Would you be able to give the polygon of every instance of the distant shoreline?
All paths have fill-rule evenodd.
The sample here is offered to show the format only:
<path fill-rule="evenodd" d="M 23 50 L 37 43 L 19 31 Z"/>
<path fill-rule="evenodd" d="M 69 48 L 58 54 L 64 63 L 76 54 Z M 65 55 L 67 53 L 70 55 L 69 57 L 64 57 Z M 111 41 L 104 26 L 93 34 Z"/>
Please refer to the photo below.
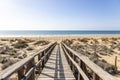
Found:
<path fill-rule="evenodd" d="M 61 41 L 67 39 L 73 39 L 86 38 L 97 38 L 95 39 L 104 38 L 120 38 L 120 35 L 98 35 L 94 36 L 96 35 L 92 36 L 91 35 L 87 36 L 89 35 L 85 36 L 77 36 L 73 35 L 75 36 L 70 35 L 72 36 L 65 35 L 63 36 L 12 36 L 6 37 L 8 36 L 4 37 L 0 37 L 0 39 L 28 39 L 26 38 L 35 40 L 40 39 L 54 41 Z"/>
<path fill-rule="evenodd" d="M 98 36 L 103 37 L 103 36 L 108 37 L 108 36 L 115 37 L 120 36 L 120 34 L 83 34 L 73 35 L 75 34 L 71 35 L 72 34 L 68 35 L 0 35 L 0 38 L 6 37 L 10 38 L 8 37 L 69 37 L 67 36 L 76 37 L 90 37 L 88 36 L 93 37 L 98 37 L 96 36 L 100 37 Z"/>
<path fill-rule="evenodd" d="M 51 37 L 55 36 L 53 37 L 64 36 L 120 36 L 120 31 L 93 31 L 95 30 L 91 31 L 87 31 L 73 30 L 67 31 L 69 30 L 62 30 L 64 31 L 56 30 L 49 30 L 51 31 L 47 30 L 49 31 L 45 30 L 47 31 L 42 30 L 44 31 L 36 30 L 38 31 L 34 30 L 30 31 L 26 30 L 24 31 L 0 31 L 0 37 L 49 37 L 53 36 Z"/>

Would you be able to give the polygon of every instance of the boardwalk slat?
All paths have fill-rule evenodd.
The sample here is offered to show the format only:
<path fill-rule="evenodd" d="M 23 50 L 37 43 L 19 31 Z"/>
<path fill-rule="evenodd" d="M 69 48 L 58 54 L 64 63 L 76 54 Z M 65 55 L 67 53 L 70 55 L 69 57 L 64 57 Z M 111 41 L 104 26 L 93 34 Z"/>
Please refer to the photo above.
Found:
<path fill-rule="evenodd" d="M 42 72 L 38 78 L 37 80 L 75 80 L 75 79 L 71 70 L 66 59 L 64 54 L 61 48 L 60 49 L 58 45 L 57 45 L 51 54 L 51 55 L 48 60 L 47 63 L 46 63 L 44 68 Z"/>

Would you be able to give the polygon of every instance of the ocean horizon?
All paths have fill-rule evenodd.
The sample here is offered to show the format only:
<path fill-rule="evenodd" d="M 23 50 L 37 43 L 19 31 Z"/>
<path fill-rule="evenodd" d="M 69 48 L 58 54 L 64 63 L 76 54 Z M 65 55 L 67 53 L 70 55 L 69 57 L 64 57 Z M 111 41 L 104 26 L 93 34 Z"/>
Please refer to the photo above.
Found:
<path fill-rule="evenodd" d="M 10 31 L 4 30 L 6 31 L 0 31 L 0 37 L 44 37 L 59 36 L 120 36 L 120 31 L 106 31 L 104 30 L 105 31 L 100 30 L 102 31 L 88 30 L 84 30 L 86 31 L 80 30 L 8 30 Z"/>

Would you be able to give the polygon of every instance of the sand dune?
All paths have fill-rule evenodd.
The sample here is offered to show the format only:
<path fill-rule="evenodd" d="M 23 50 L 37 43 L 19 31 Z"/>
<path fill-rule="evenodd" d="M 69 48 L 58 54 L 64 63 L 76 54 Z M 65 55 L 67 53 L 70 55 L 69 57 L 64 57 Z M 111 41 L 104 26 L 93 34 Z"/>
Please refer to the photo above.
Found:
<path fill-rule="evenodd" d="M 120 80 L 120 72 L 119 74 L 120 68 L 120 37 L 118 36 L 115 37 L 111 36 L 85 36 L 87 37 L 81 36 L 66 36 L 62 37 L 58 36 L 59 37 L 22 37 L 14 38 L 16 37 L 8 38 L 1 38 L 0 41 L 0 70 L 4 69 L 10 65 L 13 64 L 18 61 L 28 56 L 34 54 L 32 53 L 36 52 L 47 45 L 48 44 L 53 41 L 61 42 L 61 41 L 65 42 L 68 46 L 77 51 L 87 56 L 94 62 L 100 66 L 101 66 L 105 69 L 107 69 L 108 66 L 110 66 L 110 69 L 108 70 L 107 71 L 114 76 Z M 117 55 L 117 72 L 114 73 L 115 63 L 115 58 Z"/>

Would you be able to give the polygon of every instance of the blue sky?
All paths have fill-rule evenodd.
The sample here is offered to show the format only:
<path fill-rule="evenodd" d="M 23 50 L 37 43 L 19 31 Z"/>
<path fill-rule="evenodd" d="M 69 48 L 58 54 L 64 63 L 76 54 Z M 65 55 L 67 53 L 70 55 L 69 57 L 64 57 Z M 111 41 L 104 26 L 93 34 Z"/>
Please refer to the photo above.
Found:
<path fill-rule="evenodd" d="M 120 0 L 0 0 L 0 30 L 120 30 Z"/>

